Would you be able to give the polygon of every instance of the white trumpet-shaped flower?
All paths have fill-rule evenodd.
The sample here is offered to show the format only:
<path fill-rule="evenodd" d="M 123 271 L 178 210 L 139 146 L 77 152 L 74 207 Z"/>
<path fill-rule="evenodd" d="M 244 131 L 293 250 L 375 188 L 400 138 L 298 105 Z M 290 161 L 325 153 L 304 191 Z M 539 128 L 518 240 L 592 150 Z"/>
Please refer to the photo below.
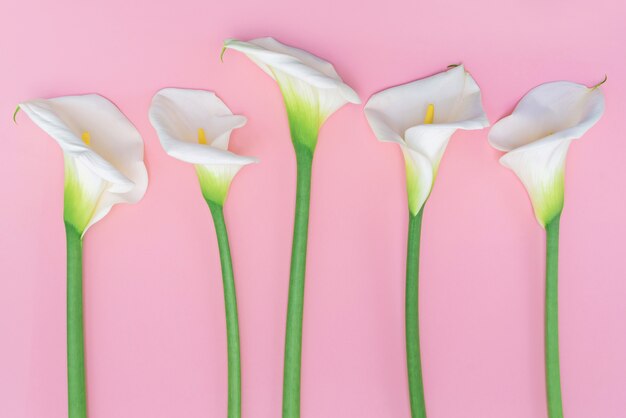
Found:
<path fill-rule="evenodd" d="M 231 132 L 246 124 L 245 116 L 233 115 L 229 108 L 212 92 L 202 90 L 166 88 L 159 91 L 153 98 L 149 113 L 150 120 L 157 133 L 164 150 L 170 155 L 178 159 L 195 165 L 203 195 L 207 200 L 223 205 L 233 178 L 243 166 L 257 161 L 255 158 L 240 156 L 227 150 Z"/>
<path fill-rule="evenodd" d="M 365 115 L 374 133 L 379 140 L 398 143 L 401 147 L 405 158 L 409 207 L 411 214 L 416 215 L 421 209 L 431 193 L 441 159 L 450 138 L 457 129 L 472 130 L 481 129 L 489 125 L 488 121 L 482 106 L 480 88 L 469 73 L 461 66 L 456 66 L 444 72 L 406 84 L 390 88 L 375 94 L 370 98 L 365 107 Z"/>
<path fill-rule="evenodd" d="M 115 105 L 100 95 L 90 94 L 88 95 L 68 96 L 50 99 L 37 99 L 21 103 L 18 108 L 28 115 L 32 121 L 57 141 L 64 153 L 65 173 L 64 220 L 82 234 L 92 225 L 106 215 L 114 204 L 122 202 L 131 203 L 139 201 L 144 194 L 148 183 L 147 171 L 143 161 L 143 141 L 137 130 Z"/>
<path fill-rule="evenodd" d="M 293 142 L 305 145 L 311 149 L 315 147 L 319 129 L 329 116 L 348 102 L 357 104 L 361 102 L 355 91 L 343 82 L 331 63 L 300 49 L 285 45 L 270 37 L 253 39 L 247 42 L 231 39 L 224 41 L 224 50 L 231 49 L 242 52 L 277 82 L 281 90 L 287 111 Z"/>
<path fill-rule="evenodd" d="M 287 312 L 287 321 L 285 339 L 285 355 L 283 387 L 283 416 L 293 417 L 300 416 L 301 359 L 303 312 L 301 308 L 304 302 L 304 286 L 306 271 L 306 257 L 312 162 L 320 128 L 328 117 L 348 102 L 361 103 L 358 95 L 344 83 L 330 63 L 302 50 L 284 45 L 271 38 L 260 38 L 245 42 L 231 39 L 225 41 L 222 56 L 226 49 L 233 49 L 243 53 L 277 82 L 282 94 L 287 113 L 291 137 L 297 161 L 297 183 L 290 277 L 290 288 Z"/>
<path fill-rule="evenodd" d="M 564 200 L 564 174 L 567 151 L 572 140 L 579 138 L 598 121 L 604 111 L 604 97 L 598 85 L 590 88 L 583 85 L 570 82 L 561 81 L 543 84 L 533 89 L 522 98 L 512 114 L 495 123 L 489 134 L 489 141 L 494 148 L 507 152 L 500 160 L 502 164 L 515 172 L 528 191 L 538 222 L 544 227 L 562 212 Z"/>

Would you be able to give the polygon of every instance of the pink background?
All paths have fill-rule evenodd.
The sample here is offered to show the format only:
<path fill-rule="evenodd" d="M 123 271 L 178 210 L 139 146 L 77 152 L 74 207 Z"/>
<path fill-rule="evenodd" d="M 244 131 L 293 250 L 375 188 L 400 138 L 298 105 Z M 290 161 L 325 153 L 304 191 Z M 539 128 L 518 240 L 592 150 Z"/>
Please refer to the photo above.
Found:
<path fill-rule="evenodd" d="M 31 98 L 97 92 L 115 101 L 143 134 L 151 184 L 140 204 L 119 206 L 90 230 L 85 239 L 85 312 L 90 418 L 210 418 L 226 416 L 226 359 L 223 296 L 214 228 L 192 167 L 165 155 L 146 116 L 152 95 L 163 86 L 214 89 L 233 110 L 249 117 L 248 125 L 233 134 L 233 150 L 260 158 L 262 163 L 244 169 L 233 184 L 226 209 L 238 289 L 242 345 L 244 416 L 252 418 L 280 417 L 283 343 L 296 169 L 280 94 L 276 84 L 243 56 L 232 51 L 218 61 L 222 39 L 270 35 L 329 59 L 364 101 L 377 90 L 438 72 L 449 64 L 463 62 L 482 87 L 485 107 L 492 123 L 509 112 L 523 94 L 541 82 L 563 79 L 594 85 L 608 73 L 606 116 L 570 150 L 561 246 L 561 353 L 565 412 L 568 418 L 626 418 L 626 269 L 624 252 L 626 191 L 625 73 L 626 7 L 622 0 L 502 1 L 498 0 L 386 1 L 374 8 L 356 0 L 210 2 L 206 0 L 62 1 L 4 1 L 0 18 L 0 141 L 1 234 L 0 241 L 0 416 L 8 418 L 63 418 L 66 414 L 65 309 L 65 240 L 62 219 L 63 162 L 59 147 L 23 115 L 15 126 L 10 119 L 17 102 Z M 422 349 L 429 418 L 545 418 L 543 371 L 543 288 L 544 232 L 535 222 L 526 193 L 513 174 L 497 164 L 498 153 L 488 146 L 487 130 L 454 135 L 424 216 L 421 295 Z M 302 399 L 303 418 L 409 418 L 404 354 L 403 297 L 407 213 L 402 156 L 396 146 L 378 142 L 368 128 L 360 106 L 349 105 L 335 114 L 322 129 L 314 166 L 304 333 Z"/>

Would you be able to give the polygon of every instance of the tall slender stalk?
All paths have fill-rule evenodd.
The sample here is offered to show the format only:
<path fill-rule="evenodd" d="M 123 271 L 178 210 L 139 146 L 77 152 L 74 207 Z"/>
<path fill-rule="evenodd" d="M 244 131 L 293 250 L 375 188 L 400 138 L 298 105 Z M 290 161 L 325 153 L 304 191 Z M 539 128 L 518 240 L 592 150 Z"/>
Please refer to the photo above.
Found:
<path fill-rule="evenodd" d="M 301 356 L 302 350 L 302 332 L 305 280 L 308 230 L 312 165 L 313 157 L 313 150 L 303 145 L 294 142 L 297 164 L 297 178 L 296 201 L 292 248 L 285 343 L 283 393 L 283 418 L 300 418 Z"/>
<path fill-rule="evenodd" d="M 545 340 L 546 384 L 547 393 L 548 411 L 550 418 L 563 418 L 563 413 L 560 376 L 559 343 L 558 316 L 558 263 L 559 241 L 560 213 L 556 218 L 551 221 L 546 227 L 546 261 Z"/>
<path fill-rule="evenodd" d="M 207 200 L 206 200 L 212 214 L 216 232 L 219 250 L 224 292 L 224 296 L 226 316 L 228 371 L 228 418 L 241 418 L 241 377 L 240 344 L 236 292 L 228 235 L 223 213 L 223 205 Z"/>
<path fill-rule="evenodd" d="M 68 379 L 68 418 L 87 418 L 84 348 L 83 303 L 82 264 L 82 243 L 81 234 L 75 227 L 65 222 L 67 246 L 67 357 Z"/>
<path fill-rule="evenodd" d="M 421 361 L 419 327 L 419 265 L 421 230 L 423 208 L 415 215 L 410 214 L 407 251 L 406 278 L 405 310 L 406 343 L 407 365 L 411 413 L 413 418 L 425 418 L 426 414 Z"/>

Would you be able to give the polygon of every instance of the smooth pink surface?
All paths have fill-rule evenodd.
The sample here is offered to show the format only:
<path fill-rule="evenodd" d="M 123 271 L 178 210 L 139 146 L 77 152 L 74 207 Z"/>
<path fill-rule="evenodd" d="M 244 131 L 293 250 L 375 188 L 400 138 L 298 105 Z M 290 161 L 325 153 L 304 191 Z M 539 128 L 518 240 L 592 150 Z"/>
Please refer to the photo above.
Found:
<path fill-rule="evenodd" d="M 201 196 L 193 168 L 164 154 L 146 115 L 152 95 L 164 86 L 214 89 L 235 112 L 249 116 L 249 124 L 234 134 L 233 149 L 262 159 L 260 164 L 244 168 L 233 184 L 226 209 L 237 282 L 242 344 L 244 417 L 273 418 L 280 417 L 283 343 L 295 183 L 295 165 L 280 93 L 274 82 L 243 56 L 230 50 L 220 64 L 221 40 L 270 35 L 330 60 L 363 100 L 380 89 L 439 72 L 449 64 L 463 62 L 482 87 L 486 110 L 492 123 L 507 113 L 525 92 L 544 81 L 565 79 L 593 85 L 607 75 L 605 117 L 581 140 L 572 145 L 567 166 L 566 206 L 561 229 L 561 353 L 565 413 L 568 418 L 626 418 L 626 264 L 624 252 L 626 193 L 625 79 L 626 5 L 622 0 L 498 1 L 494 0 L 386 1 L 373 8 L 358 0 L 294 2 L 287 0 L 221 2 L 182 0 L 173 2 L 114 0 L 104 1 L 4 1 L 0 18 L 0 185 L 3 197 L 0 206 L 0 416 L 8 418 L 61 418 L 66 416 L 65 307 L 65 240 L 62 219 L 63 162 L 59 147 L 22 114 L 16 127 L 10 119 L 17 102 L 31 98 L 98 92 L 113 100 L 137 126 L 144 138 L 151 185 L 140 204 L 119 206 L 88 232 L 85 241 L 85 318 L 90 418 L 217 418 L 226 416 L 226 354 L 223 298 L 217 247 L 210 214 Z M 543 289 L 544 233 L 535 221 L 525 191 L 514 175 L 497 163 L 499 154 L 488 146 L 487 130 L 457 134 L 450 143 L 424 216 L 421 275 L 421 332 L 427 404 L 430 418 L 545 418 L 543 369 Z M 332 117 L 322 129 L 314 166 L 304 333 L 302 397 L 302 418 L 409 418 L 403 331 L 404 268 L 407 213 L 402 156 L 395 145 L 379 143 L 369 130 L 360 106 L 348 105 Z"/>

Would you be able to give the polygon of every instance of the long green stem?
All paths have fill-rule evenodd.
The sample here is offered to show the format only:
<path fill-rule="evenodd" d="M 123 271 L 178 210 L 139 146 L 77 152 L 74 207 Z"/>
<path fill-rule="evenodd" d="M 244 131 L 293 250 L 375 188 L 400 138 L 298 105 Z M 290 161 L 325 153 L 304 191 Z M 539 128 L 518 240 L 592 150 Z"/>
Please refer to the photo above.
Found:
<path fill-rule="evenodd" d="M 558 266 L 559 232 L 560 214 L 546 226 L 546 290 L 545 321 L 545 351 L 546 373 L 546 383 L 548 407 L 549 418 L 563 418 L 563 413 L 560 378 L 559 342 L 558 321 Z"/>
<path fill-rule="evenodd" d="M 313 151 L 306 147 L 298 144 L 294 144 L 296 153 L 297 167 L 297 178 L 296 201 L 291 262 L 285 343 L 283 394 L 283 418 L 300 418 L 301 354 L 302 350 L 302 332 L 305 280 L 307 244 Z"/>
<path fill-rule="evenodd" d="M 237 306 L 236 291 L 227 230 L 223 213 L 223 206 L 208 200 L 206 200 L 212 214 L 218 242 L 223 282 L 226 317 L 228 372 L 228 418 L 241 418 L 241 377 L 240 344 Z"/>
<path fill-rule="evenodd" d="M 70 224 L 66 222 L 67 258 L 67 356 L 68 378 L 68 418 L 87 418 L 84 349 L 83 302 L 82 269 L 82 244 L 81 233 Z"/>
<path fill-rule="evenodd" d="M 406 342 L 407 364 L 411 412 L 413 418 L 425 418 L 426 414 L 422 373 L 419 330 L 419 270 L 420 242 L 423 208 L 415 215 L 410 215 L 407 251 L 405 309 Z"/>

